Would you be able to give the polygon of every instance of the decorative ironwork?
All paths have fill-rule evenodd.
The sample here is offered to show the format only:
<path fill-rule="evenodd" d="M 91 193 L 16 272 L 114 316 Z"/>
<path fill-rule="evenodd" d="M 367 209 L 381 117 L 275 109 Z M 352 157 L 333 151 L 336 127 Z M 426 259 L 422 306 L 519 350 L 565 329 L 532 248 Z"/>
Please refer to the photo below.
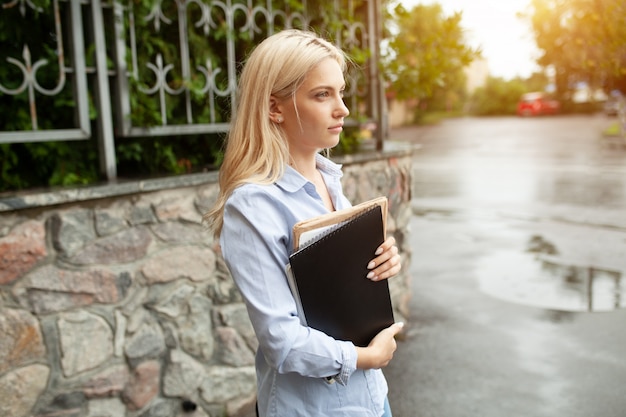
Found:
<path fill-rule="evenodd" d="M 56 85 L 52 88 L 47 88 L 40 84 L 38 77 L 38 72 L 51 70 L 48 59 L 42 58 L 37 59 L 33 62 L 29 45 L 23 44 L 22 61 L 13 57 L 5 57 L 6 62 L 18 68 L 23 78 L 9 81 L 19 86 L 13 88 L 7 87 L 4 79 L 0 81 L 0 92 L 11 97 L 27 93 L 32 132 L 0 132 L 0 143 L 13 142 L 27 142 L 60 139 L 68 140 L 75 139 L 86 139 L 90 137 L 90 131 L 88 115 L 88 103 L 84 65 L 84 60 L 81 55 L 84 49 L 82 35 L 74 28 L 70 34 L 73 44 L 75 66 L 71 67 L 66 65 L 59 0 L 52 0 L 52 14 L 54 21 L 54 35 L 58 72 Z M 69 72 L 75 74 L 75 99 L 79 103 L 77 117 L 79 121 L 76 129 L 61 129 L 54 131 L 43 131 L 39 129 L 39 120 L 37 102 L 37 93 L 46 96 L 56 96 L 66 87 L 66 76 Z M 6 11 L 18 6 L 21 17 L 27 19 L 28 8 L 41 14 L 45 11 L 28 0 L 16 0 L 1 6 Z M 71 7 L 68 21 L 81 25 L 81 19 L 79 7 Z"/>
<path fill-rule="evenodd" d="M 37 79 L 41 71 L 49 71 L 50 64 L 47 58 L 32 56 L 32 48 L 24 44 L 21 56 L 0 57 L 0 66 L 6 65 L 18 68 L 22 79 L 0 80 L 0 93 L 6 97 L 21 97 L 20 102 L 28 103 L 31 122 L 30 130 L 14 131 L 0 131 L 0 143 L 97 138 L 100 143 L 102 169 L 110 180 L 116 176 L 114 140 L 121 137 L 179 135 L 228 131 L 227 119 L 236 105 L 237 64 L 241 61 L 245 51 L 240 50 L 242 38 L 252 42 L 283 28 L 308 28 L 313 24 L 304 0 L 301 9 L 277 8 L 271 0 L 262 5 L 256 0 L 157 0 L 147 9 L 142 9 L 142 4 L 131 0 L 110 0 L 102 5 L 99 0 L 52 0 L 52 11 L 39 8 L 29 0 L 15 0 L 2 5 L 2 14 L 15 9 L 26 22 L 30 13 L 49 14 L 54 21 L 54 35 L 44 42 L 50 42 L 56 56 L 57 81 L 53 87 L 44 87 Z M 330 34 L 337 45 L 349 51 L 353 47 L 371 50 L 370 61 L 363 66 L 366 71 L 349 75 L 346 98 L 353 114 L 363 115 L 378 122 L 379 106 L 376 90 L 378 71 L 375 61 L 377 55 L 376 0 L 365 0 L 358 6 L 368 8 L 364 18 L 356 19 L 353 14 L 355 7 L 354 0 L 333 0 L 333 8 L 343 19 L 331 28 L 317 28 L 320 33 Z M 75 112 L 75 127 L 42 128 L 38 96 L 54 97 L 67 92 L 71 85 Z M 155 49 L 146 54 L 138 43 L 147 30 L 156 38 L 171 42 L 176 36 L 176 55 Z M 153 107 L 159 108 L 149 121 L 136 118 L 140 100 L 154 100 Z M 89 118 L 90 96 L 97 115 L 96 131 L 92 132 Z M 203 51 L 193 50 L 199 37 L 206 39 Z M 67 44 L 69 48 L 68 55 L 63 47 Z"/>

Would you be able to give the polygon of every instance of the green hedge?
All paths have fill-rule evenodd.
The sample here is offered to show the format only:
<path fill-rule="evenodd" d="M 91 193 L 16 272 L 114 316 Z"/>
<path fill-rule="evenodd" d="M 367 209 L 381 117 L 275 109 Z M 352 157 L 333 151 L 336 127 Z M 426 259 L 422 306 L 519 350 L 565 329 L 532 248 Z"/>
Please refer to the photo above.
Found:
<path fill-rule="evenodd" d="M 0 192 L 12 191 L 50 186 L 66 186 L 96 183 L 103 180 L 99 170 L 98 147 L 95 139 L 79 141 L 60 141 L 0 144 Z M 115 138 L 115 148 L 118 176 L 122 179 L 172 175 L 218 169 L 221 159 L 224 134 L 205 134 L 199 135 L 135 138 Z M 29 46 L 33 60 L 44 58 L 48 60 L 48 69 L 37 73 L 37 82 L 48 87 L 56 85 L 58 74 L 56 60 L 55 28 L 51 0 L 41 0 L 34 2 L 43 12 L 26 7 L 26 15 L 22 17 L 18 6 L 0 12 L 0 56 L 22 58 L 24 44 Z M 165 62 L 179 66 L 178 25 L 162 25 L 158 36 L 154 36 L 153 23 L 135 18 L 139 63 L 154 62 L 159 52 Z M 210 61 L 214 68 L 227 68 L 224 39 L 230 32 L 224 22 L 217 30 L 212 29 L 208 37 L 199 30 L 189 30 L 189 44 L 192 68 Z M 66 88 L 59 94 L 52 97 L 37 95 L 37 104 L 39 129 L 70 128 L 74 126 L 74 102 L 69 81 Z M 312 26 L 328 28 L 322 35 L 332 33 L 342 24 L 342 20 L 365 21 L 365 0 L 354 2 L 353 17 L 346 16 L 347 10 L 334 11 L 332 3 L 318 0 L 309 3 L 310 10 L 316 13 Z M 156 97 L 137 92 L 139 88 L 148 88 L 131 78 L 131 118 L 133 126 L 158 126 L 162 124 L 160 111 Z M 28 131 L 32 129 L 28 105 L 28 95 L 24 94 L 0 101 L 0 120 L 4 131 Z M 205 79 L 200 75 L 188 81 L 196 122 L 207 123 L 210 119 L 207 97 L 199 92 Z M 183 97 L 167 95 L 168 125 L 186 124 Z M 231 35 L 235 37 L 238 63 L 243 61 L 248 53 L 261 38 L 250 39 L 248 32 L 231 31 Z M 342 139 L 337 152 L 348 153 L 358 150 L 360 129 L 351 129 Z M 21 80 L 22 75 L 14 66 L 3 63 L 0 67 L 0 82 L 12 89 L 7 80 Z M 154 0 L 126 0 L 125 5 L 132 5 L 136 16 L 144 16 L 150 11 Z M 230 116 L 228 97 L 217 101 L 217 122 L 227 122 Z M 352 47 L 348 52 L 358 65 L 364 65 L 369 55 L 368 50 Z M 287 7 L 292 11 L 301 11 L 301 2 L 289 0 L 287 4 L 275 0 L 274 7 Z M 175 88 L 185 82 L 174 69 L 167 81 Z M 153 81 L 153 74 L 141 64 L 139 80 Z M 176 16 L 176 3 L 164 1 L 166 16 Z M 93 60 L 93 45 L 86 45 L 88 66 Z M 92 107 L 90 116 L 95 132 L 96 111 Z M 107 26 L 107 42 L 112 42 L 112 28 Z M 257 5 L 266 6 L 265 0 L 254 0 Z M 356 109 L 351 109 L 353 116 L 359 117 Z M 217 84 L 227 82 L 224 77 Z"/>

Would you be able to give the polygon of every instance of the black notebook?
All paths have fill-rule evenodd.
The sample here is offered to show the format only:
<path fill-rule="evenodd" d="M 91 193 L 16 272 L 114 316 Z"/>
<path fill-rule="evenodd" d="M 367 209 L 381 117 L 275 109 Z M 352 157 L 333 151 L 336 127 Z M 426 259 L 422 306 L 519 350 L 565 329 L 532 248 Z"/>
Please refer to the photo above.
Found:
<path fill-rule="evenodd" d="M 374 282 L 365 277 L 369 271 L 366 266 L 375 256 L 375 251 L 384 241 L 384 227 L 383 208 L 379 205 L 375 205 L 332 228 L 317 240 L 292 254 L 287 269 L 291 289 L 298 304 L 299 313 L 303 324 L 321 331 L 336 339 L 352 341 L 356 346 L 366 346 L 377 333 L 394 323 L 393 312 L 387 280 Z"/>

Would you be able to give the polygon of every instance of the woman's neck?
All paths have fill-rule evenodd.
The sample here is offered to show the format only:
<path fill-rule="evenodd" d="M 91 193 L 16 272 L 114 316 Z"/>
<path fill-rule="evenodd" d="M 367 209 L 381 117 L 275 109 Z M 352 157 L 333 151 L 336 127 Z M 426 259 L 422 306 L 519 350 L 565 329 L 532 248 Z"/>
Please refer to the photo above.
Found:
<path fill-rule="evenodd" d="M 317 192 L 321 198 L 324 204 L 329 211 L 333 211 L 335 210 L 333 202 L 321 172 L 317 168 L 315 154 L 310 158 L 303 158 L 299 159 L 291 157 L 290 165 L 304 177 L 309 181 L 314 184 Z"/>
<path fill-rule="evenodd" d="M 295 157 L 291 156 L 290 160 L 289 165 L 310 181 L 314 181 L 319 177 L 319 173 L 317 170 L 315 155 L 309 157 Z"/>

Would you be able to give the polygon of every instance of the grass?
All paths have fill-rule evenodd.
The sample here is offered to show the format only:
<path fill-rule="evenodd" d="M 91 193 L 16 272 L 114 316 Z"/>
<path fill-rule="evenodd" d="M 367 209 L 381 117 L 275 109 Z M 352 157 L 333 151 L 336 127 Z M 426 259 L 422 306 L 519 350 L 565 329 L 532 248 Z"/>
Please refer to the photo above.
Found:
<path fill-rule="evenodd" d="M 605 136 L 619 136 L 622 134 L 620 125 L 619 121 L 612 122 L 603 132 L 604 137 Z"/>
<path fill-rule="evenodd" d="M 427 126 L 436 125 L 440 123 L 441 121 L 449 118 L 460 117 L 464 115 L 462 111 L 435 111 L 431 112 L 426 112 L 422 114 L 419 120 L 418 124 L 420 125 Z"/>

